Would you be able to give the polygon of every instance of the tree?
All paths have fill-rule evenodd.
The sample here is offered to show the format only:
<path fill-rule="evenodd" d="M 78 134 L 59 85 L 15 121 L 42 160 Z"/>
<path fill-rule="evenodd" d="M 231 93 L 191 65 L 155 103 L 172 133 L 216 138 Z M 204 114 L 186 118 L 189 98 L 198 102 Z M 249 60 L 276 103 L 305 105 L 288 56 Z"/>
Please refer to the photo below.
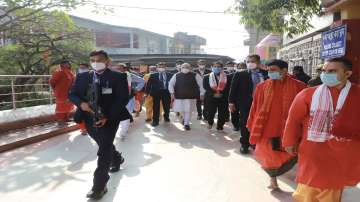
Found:
<path fill-rule="evenodd" d="M 87 30 L 75 26 L 70 17 L 63 12 L 57 11 L 50 12 L 39 12 L 33 20 L 34 21 L 23 21 L 20 26 L 11 27 L 13 28 L 5 33 L 13 42 L 13 44 L 3 47 L 1 51 L 2 55 L 0 59 L 7 62 L 0 64 L 0 69 L 8 69 L 9 65 L 14 68 L 11 72 L 18 74 L 23 74 L 27 75 L 32 74 L 46 74 L 50 73 L 49 67 L 61 59 L 67 59 L 74 63 L 78 63 L 87 61 L 87 55 L 94 47 L 92 34 Z"/>
<path fill-rule="evenodd" d="M 241 16 L 240 23 L 251 26 L 254 26 L 260 29 L 276 33 L 287 33 L 289 37 L 306 32 L 313 26 L 310 23 L 311 18 L 315 15 L 321 15 L 321 6 L 319 0 L 236 0 L 235 4 L 228 11 L 237 13 Z"/>
<path fill-rule="evenodd" d="M 45 14 L 44 10 L 45 11 L 50 11 L 56 9 L 69 10 L 85 4 L 92 3 L 92 1 L 84 0 L 24 0 L 4 0 L 0 2 L 0 33 L 11 29 L 12 27 L 21 25 L 25 22 L 30 22 L 37 18 L 41 14 Z"/>

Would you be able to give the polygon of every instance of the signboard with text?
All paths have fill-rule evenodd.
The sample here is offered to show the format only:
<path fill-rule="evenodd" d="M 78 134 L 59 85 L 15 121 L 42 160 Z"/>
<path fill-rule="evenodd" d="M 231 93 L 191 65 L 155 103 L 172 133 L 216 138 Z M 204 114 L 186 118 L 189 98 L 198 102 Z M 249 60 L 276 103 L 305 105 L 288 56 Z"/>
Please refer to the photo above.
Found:
<path fill-rule="evenodd" d="M 320 57 L 323 59 L 327 59 L 344 56 L 346 52 L 346 37 L 347 29 L 346 25 L 342 25 L 342 26 L 337 27 L 330 30 L 322 33 L 321 48 Z"/>

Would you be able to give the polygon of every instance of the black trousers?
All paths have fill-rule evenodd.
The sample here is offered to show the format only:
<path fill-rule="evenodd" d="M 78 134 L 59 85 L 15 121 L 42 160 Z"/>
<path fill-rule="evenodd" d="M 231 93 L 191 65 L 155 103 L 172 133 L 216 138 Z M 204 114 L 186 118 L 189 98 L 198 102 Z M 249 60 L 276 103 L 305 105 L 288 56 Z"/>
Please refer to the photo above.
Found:
<path fill-rule="evenodd" d="M 240 110 L 240 117 L 239 122 L 241 138 L 240 139 L 240 143 L 243 148 L 248 148 L 250 145 L 249 140 L 250 134 L 246 126 L 249 114 L 250 108 L 248 109 L 244 109 Z"/>
<path fill-rule="evenodd" d="M 110 177 L 108 173 L 111 165 L 120 163 L 121 159 L 121 155 L 116 149 L 113 143 L 117 129 L 118 129 L 119 121 L 114 121 L 108 120 L 106 124 L 102 128 L 97 128 L 93 127 L 93 119 L 89 117 L 84 120 L 85 122 L 87 131 L 90 136 L 97 144 L 99 148 L 97 153 L 98 157 L 97 163 L 97 167 L 94 173 L 93 184 L 93 190 L 102 190 L 105 186 Z"/>
<path fill-rule="evenodd" d="M 233 112 L 231 112 L 231 121 L 234 128 L 240 128 L 240 111 L 238 105 L 235 105 L 235 111 Z"/>
<path fill-rule="evenodd" d="M 218 116 L 217 127 L 223 127 L 228 117 L 228 103 L 226 99 L 220 98 L 206 98 L 206 107 L 207 113 L 206 117 L 209 125 L 213 125 L 214 123 L 215 114 L 218 113 Z"/>
<path fill-rule="evenodd" d="M 196 103 L 197 111 L 198 116 L 200 117 L 204 117 L 206 120 L 205 116 L 206 118 L 206 110 L 205 112 L 206 108 L 204 107 L 203 109 L 202 105 L 203 107 L 203 101 L 199 99 L 198 99 Z"/>
<path fill-rule="evenodd" d="M 169 119 L 170 108 L 171 100 L 171 96 L 168 90 L 160 90 L 159 92 L 151 95 L 153 98 L 153 122 L 157 123 L 159 122 L 160 112 L 160 102 L 162 101 L 164 113 L 164 119 Z"/>

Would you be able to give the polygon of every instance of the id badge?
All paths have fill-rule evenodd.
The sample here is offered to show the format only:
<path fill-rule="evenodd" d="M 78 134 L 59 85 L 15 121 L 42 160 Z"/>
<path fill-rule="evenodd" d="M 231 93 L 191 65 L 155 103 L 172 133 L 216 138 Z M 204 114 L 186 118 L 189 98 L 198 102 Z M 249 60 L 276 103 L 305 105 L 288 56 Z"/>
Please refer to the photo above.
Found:
<path fill-rule="evenodd" d="M 102 94 L 112 94 L 112 88 L 102 88 Z"/>

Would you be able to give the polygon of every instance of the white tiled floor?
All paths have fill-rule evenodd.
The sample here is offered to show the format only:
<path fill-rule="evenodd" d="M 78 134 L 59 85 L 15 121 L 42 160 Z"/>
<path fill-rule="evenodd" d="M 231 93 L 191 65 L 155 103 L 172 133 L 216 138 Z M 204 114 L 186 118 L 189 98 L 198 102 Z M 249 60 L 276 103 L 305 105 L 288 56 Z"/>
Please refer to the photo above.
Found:
<path fill-rule="evenodd" d="M 272 193 L 266 188 L 268 181 L 267 175 L 262 171 L 258 163 L 250 156 L 243 156 L 238 153 L 238 135 L 227 128 L 225 134 L 210 131 L 198 121 L 194 121 L 191 132 L 183 131 L 179 123 L 161 124 L 156 130 L 144 123 L 144 118 L 138 118 L 132 128 L 127 140 L 123 142 L 117 139 L 116 145 L 124 154 L 126 161 L 121 172 L 112 175 L 108 185 L 109 191 L 101 201 L 108 202 L 117 201 L 128 202 L 264 202 L 291 201 L 291 193 L 296 185 L 293 183 L 294 171 L 280 178 L 280 185 L 284 192 L 280 193 Z M 96 146 L 87 136 L 82 136 L 77 132 L 73 132 L 46 141 L 9 152 L 0 154 L 0 202 L 74 202 L 87 201 L 85 195 L 92 185 L 92 174 L 96 164 Z M 360 189 L 356 188 L 348 191 L 344 194 L 344 202 L 360 202 Z"/>

